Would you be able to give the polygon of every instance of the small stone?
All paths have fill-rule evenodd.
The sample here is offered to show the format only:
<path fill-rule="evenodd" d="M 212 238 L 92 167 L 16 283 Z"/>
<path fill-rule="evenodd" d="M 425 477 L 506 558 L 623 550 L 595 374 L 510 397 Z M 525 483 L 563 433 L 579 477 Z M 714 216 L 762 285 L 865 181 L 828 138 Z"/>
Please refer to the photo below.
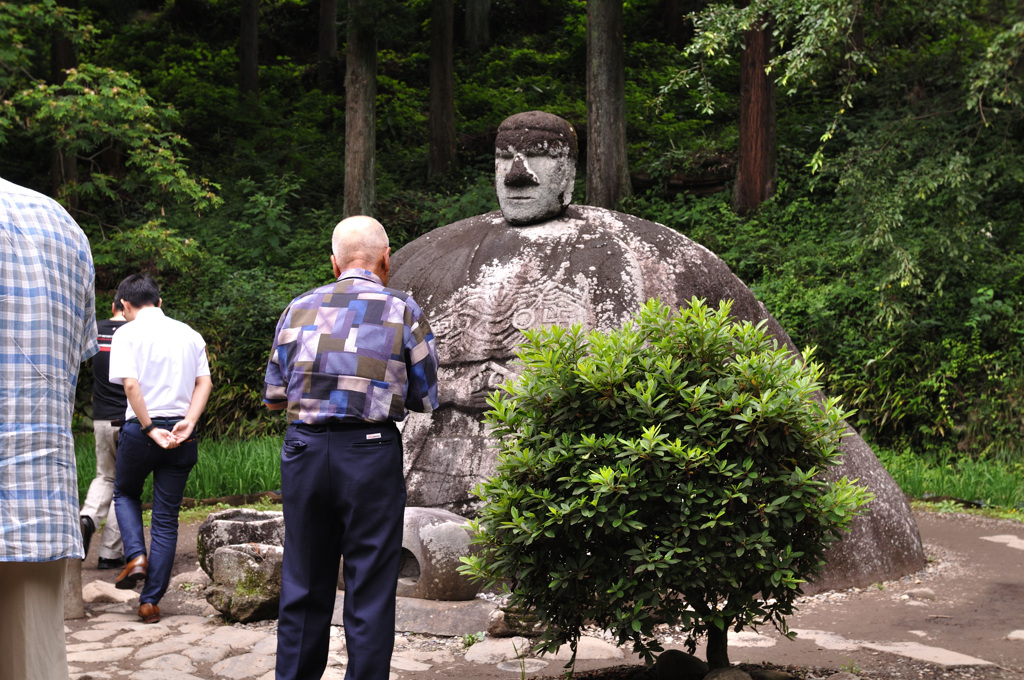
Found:
<path fill-rule="evenodd" d="M 934 600 L 936 596 L 935 592 L 929 588 L 915 588 L 917 589 L 908 590 L 905 594 L 909 597 L 916 600 Z"/>
<path fill-rule="evenodd" d="M 1024 630 L 1015 630 L 1008 634 L 1006 637 L 1007 640 L 1020 641 L 1024 641 Z"/>

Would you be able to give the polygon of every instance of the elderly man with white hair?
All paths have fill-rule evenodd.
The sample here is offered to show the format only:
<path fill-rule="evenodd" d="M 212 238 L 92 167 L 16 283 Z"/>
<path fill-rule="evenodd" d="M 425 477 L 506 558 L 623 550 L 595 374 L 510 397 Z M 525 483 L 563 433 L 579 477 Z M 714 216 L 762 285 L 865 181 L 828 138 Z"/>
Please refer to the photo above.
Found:
<path fill-rule="evenodd" d="M 358 216 L 343 220 L 334 229 L 331 261 L 336 281 L 298 296 L 289 304 L 278 323 L 265 378 L 264 402 L 273 410 L 287 410 L 288 426 L 281 453 L 282 493 L 286 528 L 278 631 L 277 680 L 319 679 L 326 667 L 339 564 L 342 556 L 346 589 L 344 608 L 348 680 L 388 680 L 394 641 L 395 609 L 406 494 L 401 436 L 395 423 L 404 419 L 407 411 L 428 412 L 437 407 L 437 359 L 433 333 L 418 304 L 408 294 L 387 288 L 390 270 L 390 246 L 384 227 L 372 217 Z"/>

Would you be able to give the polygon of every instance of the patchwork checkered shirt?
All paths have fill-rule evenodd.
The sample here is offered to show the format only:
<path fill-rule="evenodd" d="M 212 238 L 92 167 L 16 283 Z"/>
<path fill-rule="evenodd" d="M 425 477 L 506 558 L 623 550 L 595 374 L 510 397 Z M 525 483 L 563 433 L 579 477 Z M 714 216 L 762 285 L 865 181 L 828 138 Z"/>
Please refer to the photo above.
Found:
<path fill-rule="evenodd" d="M 264 402 L 274 405 L 286 402 L 289 423 L 321 424 L 340 420 L 378 422 L 404 419 L 407 410 L 427 412 L 437 408 L 437 357 L 433 333 L 419 306 L 408 294 L 386 288 L 378 277 L 366 270 L 351 269 L 341 273 L 337 281 L 293 299 L 278 323 L 265 378 Z"/>
<path fill-rule="evenodd" d="M 77 473 L 71 425 L 75 390 L 81 362 L 97 352 L 94 288 L 94 269 L 88 239 L 67 212 L 51 198 L 0 179 L 0 561 L 35 562 L 84 557 L 79 525 Z"/>

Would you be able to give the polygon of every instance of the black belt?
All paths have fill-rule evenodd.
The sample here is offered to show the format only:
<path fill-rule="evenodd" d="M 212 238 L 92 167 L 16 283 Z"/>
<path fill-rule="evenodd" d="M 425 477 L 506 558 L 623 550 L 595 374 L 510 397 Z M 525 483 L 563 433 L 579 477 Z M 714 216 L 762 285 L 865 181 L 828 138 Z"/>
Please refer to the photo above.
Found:
<path fill-rule="evenodd" d="M 292 423 L 292 426 L 302 430 L 319 433 L 331 431 L 343 431 L 367 429 L 377 429 L 390 427 L 394 427 L 394 422 L 389 420 L 378 422 L 347 420 L 334 420 L 323 423 L 311 424 L 301 422 L 297 423 Z"/>
<path fill-rule="evenodd" d="M 151 418 L 151 422 L 157 424 L 158 426 L 167 425 L 172 425 L 184 419 L 184 415 L 179 417 L 159 417 Z M 137 417 L 133 417 L 126 420 L 125 423 L 132 423 L 141 425 L 140 421 Z"/>

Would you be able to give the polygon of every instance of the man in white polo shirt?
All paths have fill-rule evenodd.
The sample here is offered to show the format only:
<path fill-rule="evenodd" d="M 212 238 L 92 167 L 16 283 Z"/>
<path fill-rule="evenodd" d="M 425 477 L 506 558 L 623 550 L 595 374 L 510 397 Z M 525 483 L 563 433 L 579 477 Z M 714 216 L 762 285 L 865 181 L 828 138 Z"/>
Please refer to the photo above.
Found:
<path fill-rule="evenodd" d="M 138 613 L 145 623 L 155 623 L 160 619 L 158 604 L 168 587 L 176 549 L 179 510 L 190 471 L 197 461 L 198 451 L 195 425 L 206 405 L 212 386 L 204 338 L 187 325 L 163 315 L 158 285 L 147 275 L 137 274 L 124 279 L 116 295 L 123 305 L 125 318 L 130 321 L 116 333 L 111 341 L 109 382 L 124 384 L 128 405 L 119 440 L 115 475 L 114 504 L 127 562 L 116 583 L 118 589 L 132 589 L 139 581 L 144 581 Z M 153 498 L 150 553 L 147 557 L 142 521 L 141 496 L 145 479 L 153 473 Z"/>

